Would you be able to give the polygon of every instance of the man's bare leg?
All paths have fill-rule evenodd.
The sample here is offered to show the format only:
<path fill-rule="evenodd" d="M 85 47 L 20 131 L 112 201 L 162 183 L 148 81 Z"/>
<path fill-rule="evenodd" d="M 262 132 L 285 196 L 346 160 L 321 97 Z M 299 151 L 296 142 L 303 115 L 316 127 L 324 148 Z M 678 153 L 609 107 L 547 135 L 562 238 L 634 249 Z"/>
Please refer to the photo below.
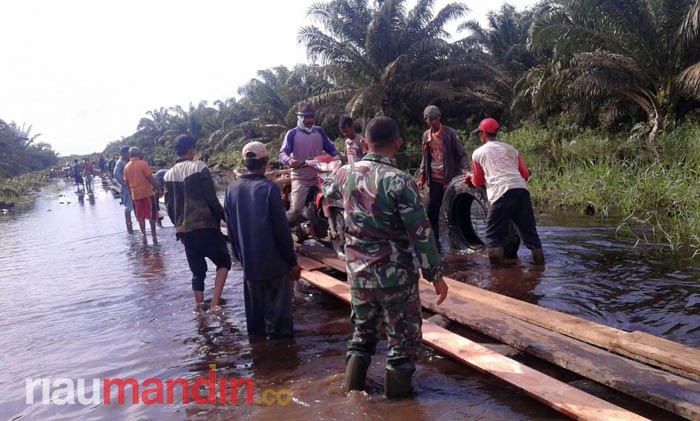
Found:
<path fill-rule="evenodd" d="M 133 234 L 133 228 L 132 223 L 131 212 L 130 211 L 126 211 L 124 212 L 126 227 L 127 227 L 127 231 L 129 234 Z"/>
<path fill-rule="evenodd" d="M 156 226 L 156 222 L 153 219 L 149 219 L 150 229 L 151 227 L 151 232 L 154 244 L 157 244 Z"/>
<path fill-rule="evenodd" d="M 146 235 L 145 228 L 145 219 L 137 219 L 141 233 L 145 236 Z"/>
<path fill-rule="evenodd" d="M 203 301 L 203 291 L 193 291 L 195 302 L 195 311 L 201 311 L 205 309 L 204 307 L 205 305 Z"/>
<path fill-rule="evenodd" d="M 228 269 L 224 268 L 221 268 L 216 271 L 215 286 L 213 296 L 210 305 L 210 310 L 215 310 L 219 305 L 222 293 L 227 277 L 228 273 Z"/>

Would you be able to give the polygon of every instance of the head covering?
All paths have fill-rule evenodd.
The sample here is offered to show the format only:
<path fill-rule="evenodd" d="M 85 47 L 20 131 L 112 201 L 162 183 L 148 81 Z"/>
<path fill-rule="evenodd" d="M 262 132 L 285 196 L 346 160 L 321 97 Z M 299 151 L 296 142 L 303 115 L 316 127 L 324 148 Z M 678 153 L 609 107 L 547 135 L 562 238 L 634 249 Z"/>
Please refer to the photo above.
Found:
<path fill-rule="evenodd" d="M 120 148 L 120 154 L 124 154 L 128 153 L 130 148 L 128 146 L 124 146 Z"/>
<path fill-rule="evenodd" d="M 315 115 L 315 111 L 311 103 L 300 103 L 298 107 L 298 110 L 297 115 L 300 116 L 313 116 Z"/>
<path fill-rule="evenodd" d="M 425 108 L 423 113 L 424 119 L 431 118 L 438 118 L 441 116 L 441 112 L 439 108 L 438 107 L 433 105 L 430 105 Z"/>
<path fill-rule="evenodd" d="M 488 134 L 496 134 L 500 126 L 496 119 L 491 118 L 487 118 L 482 120 L 479 125 L 477 129 L 473 130 L 472 133 L 477 133 L 482 131 Z"/>
<path fill-rule="evenodd" d="M 265 144 L 257 141 L 253 141 L 246 144 L 243 148 L 242 153 L 243 159 L 254 159 L 259 160 L 268 157 L 267 150 Z"/>
<path fill-rule="evenodd" d="M 139 148 L 135 146 L 129 148 L 129 152 L 130 156 L 135 157 L 137 156 L 140 157 L 142 156 Z"/>

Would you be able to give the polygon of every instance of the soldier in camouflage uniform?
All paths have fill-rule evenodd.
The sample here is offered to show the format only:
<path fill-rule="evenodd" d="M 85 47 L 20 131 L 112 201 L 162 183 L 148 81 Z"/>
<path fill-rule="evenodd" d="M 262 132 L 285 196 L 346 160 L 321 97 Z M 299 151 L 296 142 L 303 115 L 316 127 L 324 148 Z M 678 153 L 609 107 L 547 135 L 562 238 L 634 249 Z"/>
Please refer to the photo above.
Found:
<path fill-rule="evenodd" d="M 397 123 L 388 117 L 378 117 L 367 123 L 366 134 L 370 152 L 359 161 L 340 168 L 335 177 L 324 184 L 323 191 L 329 200 L 342 200 L 345 210 L 347 271 L 351 294 L 351 320 L 354 326 L 354 335 L 348 344 L 344 390 L 363 390 L 371 356 L 375 353 L 380 327 L 384 325 L 389 343 L 385 375 L 385 396 L 390 397 L 402 397 L 409 393 L 417 352 L 421 342 L 421 308 L 418 286 L 419 274 L 415 266 L 411 245 L 415 250 L 424 278 L 434 283 L 435 291 L 439 294 L 438 305 L 446 298 L 448 288 L 442 278 L 440 260 L 431 226 L 419 197 L 417 186 L 410 176 L 393 166 L 391 159 L 402 144 Z"/>

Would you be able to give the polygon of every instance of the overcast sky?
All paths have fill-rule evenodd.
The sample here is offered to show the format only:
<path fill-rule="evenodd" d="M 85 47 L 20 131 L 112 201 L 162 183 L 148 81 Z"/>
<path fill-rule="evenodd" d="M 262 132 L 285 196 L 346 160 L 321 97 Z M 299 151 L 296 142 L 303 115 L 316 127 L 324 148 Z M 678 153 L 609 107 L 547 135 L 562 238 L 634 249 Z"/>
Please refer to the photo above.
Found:
<path fill-rule="evenodd" d="M 191 102 L 222 100 L 236 96 L 238 88 L 256 75 L 257 70 L 306 62 L 305 50 L 296 43 L 298 27 L 305 25 L 306 10 L 313 0 L 200 0 L 196 2 L 179 0 L 126 0 L 116 1 L 82 0 L 3 0 L 0 30 L 0 119 L 32 126 L 32 135 L 41 134 L 37 141 L 49 142 L 60 155 L 84 154 L 103 150 L 106 144 L 134 133 L 139 120 L 150 110 L 178 105 L 185 107 Z M 472 11 L 469 17 L 482 21 L 488 10 L 499 8 L 504 1 L 464 1 Z M 507 2 L 521 8 L 534 4 L 535 0 L 513 0 Z M 437 7 L 447 4 L 447 0 L 437 0 Z"/>

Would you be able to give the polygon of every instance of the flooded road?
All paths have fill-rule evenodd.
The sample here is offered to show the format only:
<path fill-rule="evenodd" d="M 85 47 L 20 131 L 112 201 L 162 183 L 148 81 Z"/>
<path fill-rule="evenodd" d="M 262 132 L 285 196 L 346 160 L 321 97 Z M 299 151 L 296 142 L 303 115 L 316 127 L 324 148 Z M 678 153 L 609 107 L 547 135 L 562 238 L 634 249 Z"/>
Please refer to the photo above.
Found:
<path fill-rule="evenodd" d="M 261 418 L 314 419 L 565 419 L 560 414 L 498 381 L 423 348 L 414 382 L 417 398 L 392 403 L 382 398 L 384 342 L 373 360 L 368 379 L 369 394 L 341 395 L 345 343 L 350 335 L 349 306 L 300 284 L 295 295 L 295 340 L 290 342 L 251 342 L 246 334 L 240 266 L 232 269 L 223 295 L 229 301 L 220 314 L 194 314 L 189 272 L 182 247 L 166 217 L 165 228 L 158 229 L 159 245 L 143 244 L 140 233 L 127 235 L 119 201 L 98 185 L 94 202 L 79 202 L 72 186 L 60 182 L 46 188 L 32 206 L 0 217 L 0 321 L 3 348 L 0 381 L 0 415 L 3 419 L 90 418 L 150 419 L 257 419 Z M 527 251 L 521 250 L 522 266 L 491 271 L 482 255 L 448 256 L 453 278 L 621 329 L 643 331 L 700 348 L 700 269 L 690 262 L 645 257 L 614 235 L 614 229 L 606 227 L 568 228 L 561 222 L 546 217 L 538 222 L 549 265 L 544 272 L 531 270 Z M 142 386 L 147 379 L 183 379 L 190 382 L 209 378 L 214 364 L 216 379 L 253 379 L 254 386 L 239 394 L 239 403 L 222 405 L 185 403 L 175 393 L 175 403 L 129 405 L 116 403 L 58 404 L 70 399 L 67 386 L 57 392 L 56 379 L 84 380 L 90 396 L 94 379 L 134 378 Z M 26 392 L 27 381 L 48 379 L 54 403 L 41 403 L 45 392 L 39 385 Z M 277 402 L 245 403 L 250 390 L 255 402 L 274 395 L 287 406 Z M 212 275 L 207 277 L 205 297 L 211 297 Z"/>

